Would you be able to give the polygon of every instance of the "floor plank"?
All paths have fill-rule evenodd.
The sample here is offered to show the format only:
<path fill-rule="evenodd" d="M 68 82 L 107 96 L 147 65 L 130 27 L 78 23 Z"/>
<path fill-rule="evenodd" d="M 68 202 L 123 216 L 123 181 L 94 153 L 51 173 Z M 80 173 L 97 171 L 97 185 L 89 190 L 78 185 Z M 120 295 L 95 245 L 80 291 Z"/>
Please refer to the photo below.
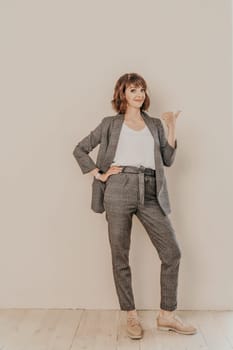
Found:
<path fill-rule="evenodd" d="M 23 320 L 27 312 L 26 310 L 20 309 L 4 309 L 0 310 L 0 349 L 1 349 L 5 346 L 14 333 L 17 333 L 19 325 Z"/>
<path fill-rule="evenodd" d="M 213 311 L 210 313 L 212 313 L 217 325 L 217 327 L 220 327 L 221 329 L 222 335 L 223 333 L 227 341 L 233 349 L 233 311 Z"/>
<path fill-rule="evenodd" d="M 70 350 L 90 349 L 93 350 L 115 350 L 117 341 L 117 327 L 119 319 L 119 310 L 86 310 L 83 313 L 80 324 L 78 328 Z"/>
<path fill-rule="evenodd" d="M 224 334 L 223 330 L 219 327 L 219 323 L 214 315 L 214 311 L 193 311 L 192 314 L 192 319 L 194 320 L 198 323 L 199 329 L 202 335 L 205 340 L 207 347 L 208 350 L 232 350 L 232 347 L 228 340 Z"/>
<path fill-rule="evenodd" d="M 183 320 L 196 326 L 199 331 L 193 335 L 184 335 L 171 331 L 170 332 L 157 330 L 156 319 L 159 310 L 137 310 L 141 321 L 144 332 L 143 338 L 139 340 L 130 339 L 127 335 L 126 327 L 127 321 L 127 312 L 120 310 L 55 309 L 0 309 L 0 350 L 117 350 L 213 350 L 233 350 L 233 311 L 181 311 L 177 310 L 176 313 Z"/>
<path fill-rule="evenodd" d="M 47 312 L 47 310 L 32 310 L 26 309 L 25 312 L 24 316 L 14 329 L 13 328 L 11 332 L 8 332 L 7 336 L 4 340 L 4 346 L 0 349 L 9 350 L 15 350 L 15 349 L 19 350 L 23 349 L 25 344 L 26 344 L 30 337 L 40 324 L 42 321 Z M 21 310 L 15 310 L 18 312 Z"/>

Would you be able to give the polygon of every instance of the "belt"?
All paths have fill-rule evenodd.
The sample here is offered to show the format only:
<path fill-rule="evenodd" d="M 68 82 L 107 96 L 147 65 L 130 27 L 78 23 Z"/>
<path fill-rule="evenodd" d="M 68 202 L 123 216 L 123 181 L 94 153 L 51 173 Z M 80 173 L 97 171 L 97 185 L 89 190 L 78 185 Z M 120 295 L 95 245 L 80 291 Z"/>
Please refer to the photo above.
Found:
<path fill-rule="evenodd" d="M 140 203 L 144 205 L 144 190 L 145 192 L 144 183 L 144 175 L 148 176 L 152 176 L 155 177 L 156 175 L 156 174 L 155 170 L 150 168 L 146 168 L 143 166 L 138 167 L 134 166 L 119 166 L 122 167 L 122 173 L 131 173 L 138 174 L 139 180 L 139 195 Z"/>

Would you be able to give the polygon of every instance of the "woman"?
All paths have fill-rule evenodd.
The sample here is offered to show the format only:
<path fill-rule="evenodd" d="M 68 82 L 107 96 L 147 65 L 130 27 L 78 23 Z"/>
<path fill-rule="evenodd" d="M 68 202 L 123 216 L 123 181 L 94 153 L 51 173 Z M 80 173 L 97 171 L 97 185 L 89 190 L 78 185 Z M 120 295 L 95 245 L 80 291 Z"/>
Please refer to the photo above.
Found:
<path fill-rule="evenodd" d="M 145 111 L 149 109 L 150 101 L 147 91 L 147 85 L 143 77 L 135 73 L 121 75 L 116 83 L 112 103 L 113 108 L 119 113 L 115 116 L 105 117 L 98 126 L 76 145 L 73 153 L 83 173 L 89 173 L 93 175 L 92 200 L 92 209 L 99 213 L 106 212 L 106 218 L 108 225 L 108 233 L 111 251 L 114 281 L 121 310 L 127 311 L 127 329 L 129 337 L 136 339 L 142 338 L 143 330 L 135 306 L 131 280 L 131 270 L 129 264 L 129 252 L 133 213 L 137 216 L 144 227 L 158 253 L 161 263 L 161 273 L 160 277 L 161 293 L 160 311 L 156 319 L 158 328 L 164 330 L 171 330 L 185 334 L 196 334 L 196 328 L 183 322 L 174 312 L 177 307 L 177 297 L 178 275 L 181 253 L 176 237 L 175 232 L 168 215 L 171 211 L 163 166 L 171 166 L 174 160 L 178 141 L 175 138 L 175 124 L 180 111 L 175 114 L 171 112 L 164 113 L 162 117 L 165 121 L 168 128 L 168 138 L 166 138 L 163 126 L 159 118 L 150 117 Z M 88 153 L 100 143 L 96 164 Z"/>

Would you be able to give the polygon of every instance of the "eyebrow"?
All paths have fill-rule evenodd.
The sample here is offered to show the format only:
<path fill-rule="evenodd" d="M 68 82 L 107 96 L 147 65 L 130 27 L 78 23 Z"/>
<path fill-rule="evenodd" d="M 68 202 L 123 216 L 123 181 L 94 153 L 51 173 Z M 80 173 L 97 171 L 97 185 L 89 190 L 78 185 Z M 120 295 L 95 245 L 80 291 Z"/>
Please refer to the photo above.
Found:
<path fill-rule="evenodd" d="M 129 86 L 129 88 L 138 88 L 136 86 Z M 144 87 L 140 86 L 139 88 L 143 88 L 144 90 Z"/>

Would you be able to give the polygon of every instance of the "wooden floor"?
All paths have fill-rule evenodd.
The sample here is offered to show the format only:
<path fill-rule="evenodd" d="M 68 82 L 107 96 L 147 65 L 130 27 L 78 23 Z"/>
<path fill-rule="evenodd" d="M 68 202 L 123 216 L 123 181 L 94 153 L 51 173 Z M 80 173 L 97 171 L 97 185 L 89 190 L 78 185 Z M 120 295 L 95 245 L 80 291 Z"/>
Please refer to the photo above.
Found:
<path fill-rule="evenodd" d="M 144 332 L 144 337 L 139 340 L 133 340 L 129 338 L 126 333 L 126 312 L 118 310 L 88 310 L 78 309 L 74 310 L 68 309 L 0 309 L 0 349 L 3 350 L 71 350 L 115 350 L 119 349 L 162 350 L 226 350 L 233 349 L 233 311 L 176 311 L 177 315 L 198 328 L 198 333 L 194 335 L 184 335 L 169 331 L 160 331 L 156 329 L 155 322 L 158 310 L 138 310 Z"/>

